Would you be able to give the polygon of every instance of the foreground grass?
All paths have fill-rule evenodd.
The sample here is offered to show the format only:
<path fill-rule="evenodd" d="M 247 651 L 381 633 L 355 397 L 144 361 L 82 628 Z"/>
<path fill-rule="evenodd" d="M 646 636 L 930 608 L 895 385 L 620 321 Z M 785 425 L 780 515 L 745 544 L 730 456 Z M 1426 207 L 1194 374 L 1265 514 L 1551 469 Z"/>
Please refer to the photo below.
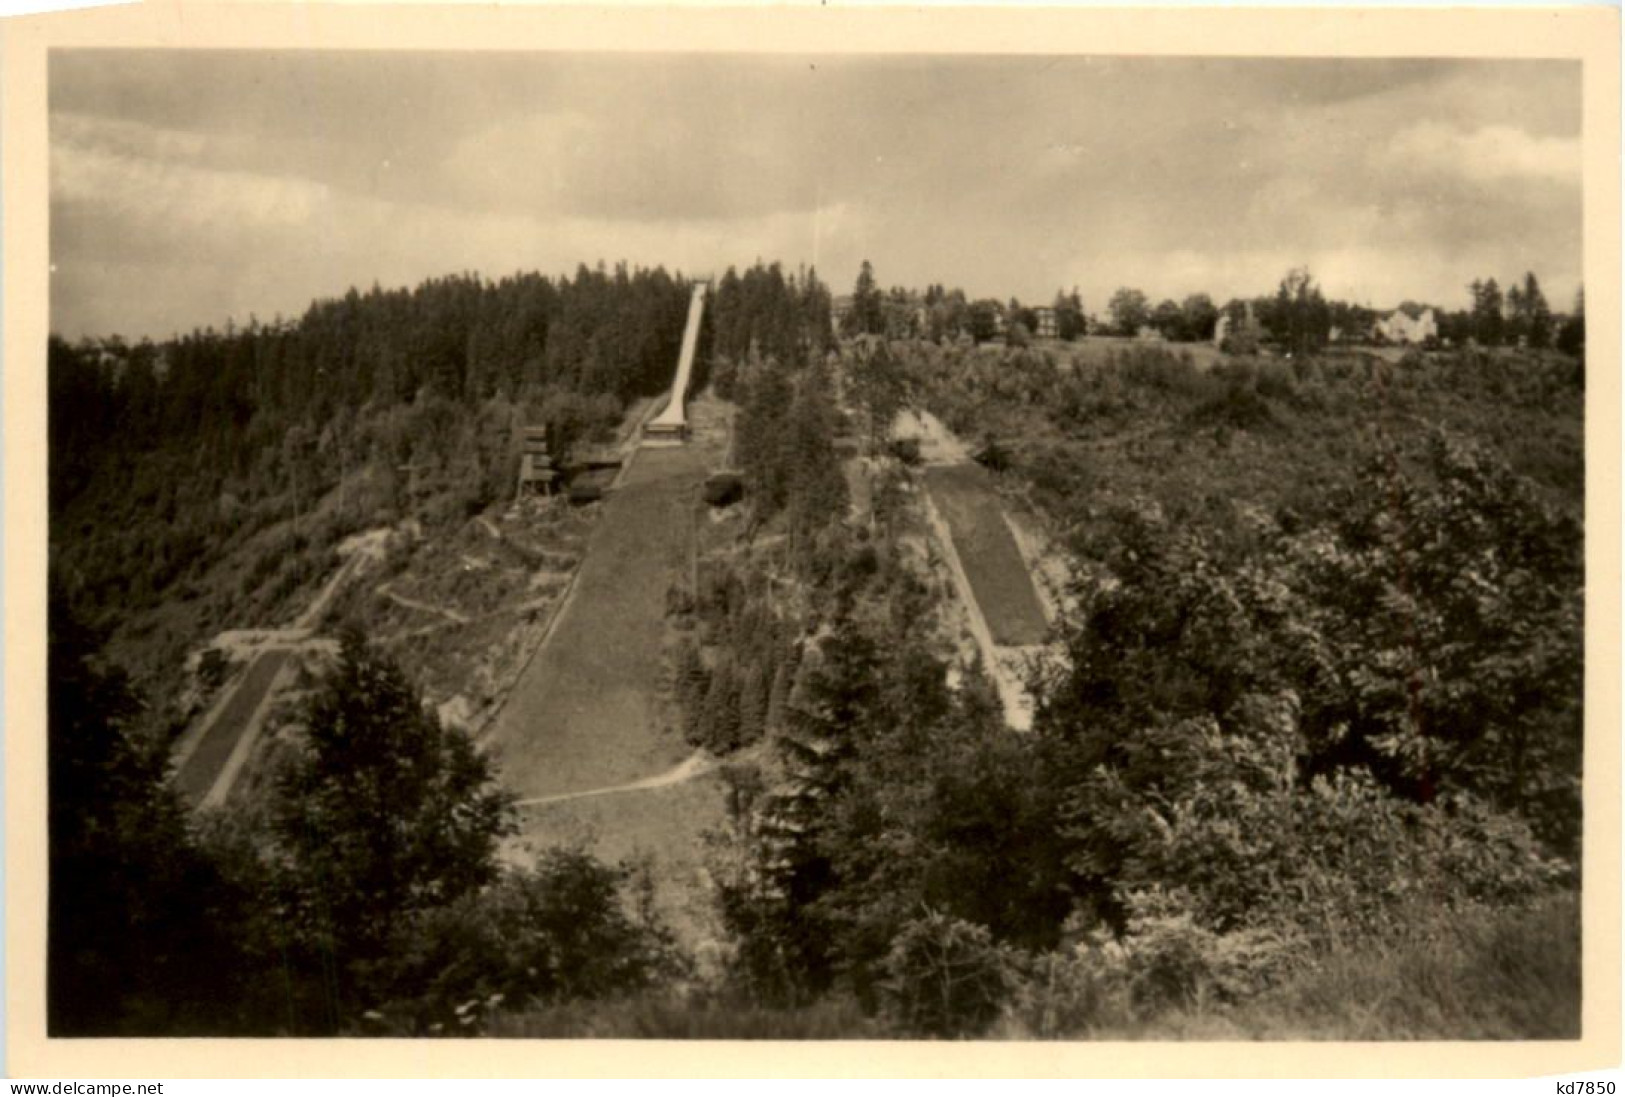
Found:
<path fill-rule="evenodd" d="M 718 999 L 702 996 L 651 995 L 616 1001 L 566 1003 L 493 1018 L 486 1033 L 495 1037 L 560 1039 L 829 1040 L 874 1038 L 882 1035 L 876 1022 L 865 1017 L 855 1004 L 843 1001 L 823 1001 L 798 1009 L 774 1009 L 734 999 Z"/>
<path fill-rule="evenodd" d="M 1085 976 L 1088 985 L 1028 986 L 1023 1008 L 1012 1006 L 983 1038 L 1011 1040 L 1326 1040 L 1351 1041 L 1568 1039 L 1580 1037 L 1580 922 L 1577 896 L 1559 895 L 1513 911 L 1428 912 L 1381 939 L 1359 938 L 1330 946 L 1257 997 L 1235 1003 L 1201 995 L 1173 1008 L 1150 1009 L 1137 1003 L 1128 986 Z M 772 1009 L 735 995 L 652 993 L 625 999 L 554 1004 L 495 1016 L 485 1030 L 496 1037 L 742 1040 L 886 1039 L 907 1037 L 884 1017 L 868 1017 L 851 1001 L 830 998 L 798 1009 Z M 1039 1023 L 1038 1017 L 1067 1016 L 1060 1026 Z M 1091 1003 L 1082 1014 L 1075 1007 L 1080 998 Z"/>
<path fill-rule="evenodd" d="M 1577 896 L 1561 894 L 1520 910 L 1501 912 L 1481 910 L 1454 916 L 1441 912 L 1412 923 L 1385 939 L 1363 939 L 1332 946 L 1317 962 L 1291 973 L 1277 987 L 1243 1004 L 1198 1003 L 1151 1018 L 1118 1017 L 1089 1029 L 1088 1036 L 1100 1039 L 1316 1039 L 1348 1041 L 1566 1039 L 1579 1038 L 1581 999 L 1580 919 Z"/>

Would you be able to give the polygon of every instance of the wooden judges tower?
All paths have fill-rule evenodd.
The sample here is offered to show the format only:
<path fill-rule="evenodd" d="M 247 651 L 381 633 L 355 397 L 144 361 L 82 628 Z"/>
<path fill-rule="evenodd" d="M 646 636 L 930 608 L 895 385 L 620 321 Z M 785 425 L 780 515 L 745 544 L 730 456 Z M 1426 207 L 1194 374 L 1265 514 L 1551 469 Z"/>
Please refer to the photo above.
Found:
<path fill-rule="evenodd" d="M 546 425 L 524 427 L 522 449 L 516 497 L 523 497 L 526 492 L 551 495 L 560 481 L 560 472 L 555 468 L 550 441 L 550 431 Z"/>

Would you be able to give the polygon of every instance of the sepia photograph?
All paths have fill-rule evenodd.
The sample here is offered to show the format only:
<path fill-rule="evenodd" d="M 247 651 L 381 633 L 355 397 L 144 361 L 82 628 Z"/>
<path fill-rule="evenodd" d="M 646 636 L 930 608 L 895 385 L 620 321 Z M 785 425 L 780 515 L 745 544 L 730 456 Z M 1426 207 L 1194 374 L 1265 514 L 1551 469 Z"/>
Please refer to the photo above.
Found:
<path fill-rule="evenodd" d="M 1617 386 L 1618 350 L 1587 353 L 1585 67 L 1576 56 L 1378 56 L 808 49 L 619 52 L 516 38 L 504 48 L 54 47 L 45 52 L 44 494 L 43 1035 L 58 1038 L 1196 1042 L 1580 1041 L 1588 819 L 1587 382 Z"/>

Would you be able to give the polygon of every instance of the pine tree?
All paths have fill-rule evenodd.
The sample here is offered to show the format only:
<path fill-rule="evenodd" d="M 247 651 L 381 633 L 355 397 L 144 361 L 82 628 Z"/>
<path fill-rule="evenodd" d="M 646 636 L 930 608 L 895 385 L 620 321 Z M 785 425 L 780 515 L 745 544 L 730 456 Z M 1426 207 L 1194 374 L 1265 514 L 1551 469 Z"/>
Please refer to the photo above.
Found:
<path fill-rule="evenodd" d="M 1553 322 L 1552 313 L 1536 278 L 1533 272 L 1526 272 L 1522 297 L 1527 315 L 1527 329 L 1528 345 L 1533 348 L 1543 348 L 1549 345 L 1552 336 Z"/>
<path fill-rule="evenodd" d="M 293 930 L 307 948 L 343 956 L 340 1020 L 369 999 L 366 984 L 371 963 L 385 955 L 391 934 L 402 919 L 471 894 L 497 877 L 497 841 L 512 829 L 511 796 L 496 783 L 494 767 L 463 731 L 441 725 L 397 666 L 369 649 L 357 633 L 345 635 L 338 664 L 306 705 L 306 747 L 282 775 L 271 812 L 275 833 L 288 860 Z"/>
<path fill-rule="evenodd" d="M 708 676 L 697 644 L 691 638 L 686 638 L 680 643 L 674 659 L 673 676 L 674 695 L 678 705 L 685 739 L 693 743 L 709 683 Z"/>
<path fill-rule="evenodd" d="M 787 703 L 795 669 L 794 661 L 787 656 L 775 659 L 766 712 L 766 727 L 769 732 L 776 733 L 782 730 L 785 725 Z"/>
<path fill-rule="evenodd" d="M 762 659 L 758 658 L 750 662 L 741 682 L 738 708 L 739 716 L 739 738 L 741 745 L 748 745 L 761 739 L 765 732 L 770 683 L 766 675 Z"/>
<path fill-rule="evenodd" d="M 875 278 L 871 264 L 868 260 L 863 260 L 854 287 L 852 306 L 843 323 L 843 333 L 848 335 L 867 334 L 883 334 L 885 326 L 884 300 Z"/>
<path fill-rule="evenodd" d="M 783 459 L 787 465 L 788 499 L 791 510 L 792 532 L 800 543 L 815 531 L 844 516 L 847 508 L 847 489 L 834 446 L 835 410 L 831 394 L 832 382 L 826 367 L 819 362 L 803 373 L 797 385 L 784 440 Z"/>
<path fill-rule="evenodd" d="M 1502 344 L 1504 335 L 1503 294 L 1495 279 L 1491 278 L 1486 280 L 1473 282 L 1469 288 L 1473 298 L 1472 317 L 1474 338 L 1482 345 L 1495 346 Z"/>
<path fill-rule="evenodd" d="M 727 754 L 738 747 L 740 740 L 740 725 L 738 671 L 731 659 L 725 656 L 712 673 L 704 703 L 700 737 L 701 745 L 716 754 Z"/>
<path fill-rule="evenodd" d="M 1576 356 L 1583 355 L 1585 344 L 1585 317 L 1584 290 L 1582 286 L 1577 292 L 1573 314 L 1565 319 L 1558 334 L 1557 347 L 1564 352 Z"/>

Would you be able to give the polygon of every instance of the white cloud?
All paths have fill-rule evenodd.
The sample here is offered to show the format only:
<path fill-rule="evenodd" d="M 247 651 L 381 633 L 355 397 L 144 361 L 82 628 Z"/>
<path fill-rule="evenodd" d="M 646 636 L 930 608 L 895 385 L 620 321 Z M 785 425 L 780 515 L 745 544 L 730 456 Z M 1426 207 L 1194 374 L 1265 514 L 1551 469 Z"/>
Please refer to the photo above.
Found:
<path fill-rule="evenodd" d="M 564 274 L 601 258 L 703 274 L 756 260 L 815 261 L 829 242 L 864 231 L 864 221 L 848 206 L 832 202 L 812 210 L 659 219 L 592 215 L 548 208 L 522 210 L 500 203 L 465 205 L 408 201 L 319 184 L 302 178 L 221 167 L 201 162 L 208 149 L 144 127 L 79 118 L 53 132 L 52 180 L 55 321 L 66 334 L 103 330 L 162 335 L 247 314 L 299 313 L 313 296 L 339 294 L 348 286 L 407 285 L 452 271 L 474 271 L 493 278 L 522 269 Z M 522 158 L 543 167 L 580 137 L 584 122 L 567 116 L 539 120 L 525 132 Z"/>
<path fill-rule="evenodd" d="M 305 226 L 333 201 L 329 187 L 308 180 L 211 166 L 199 161 L 206 144 L 195 136 L 128 123 L 80 117 L 52 120 L 50 193 L 54 202 L 87 206 L 129 225 L 136 232 L 145 227 L 161 227 L 165 235 L 195 233 L 238 235 L 246 231 L 284 232 Z"/>
<path fill-rule="evenodd" d="M 1399 130 L 1379 156 L 1379 167 L 1420 169 L 1443 174 L 1456 174 L 1483 181 L 1522 180 L 1578 183 L 1581 172 L 1581 151 L 1579 138 L 1537 137 L 1509 125 L 1488 125 L 1471 131 L 1452 128 L 1435 122 L 1421 122 Z"/>

